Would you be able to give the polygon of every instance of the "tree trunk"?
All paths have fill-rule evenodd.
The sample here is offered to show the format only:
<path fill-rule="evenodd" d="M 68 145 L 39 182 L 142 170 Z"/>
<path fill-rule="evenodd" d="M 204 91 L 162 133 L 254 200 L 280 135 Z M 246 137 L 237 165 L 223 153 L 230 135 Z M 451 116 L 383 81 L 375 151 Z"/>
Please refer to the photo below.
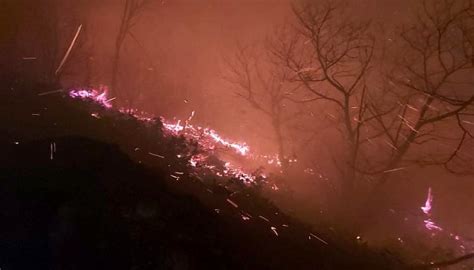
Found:
<path fill-rule="evenodd" d="M 278 148 L 278 153 L 281 164 L 282 171 L 285 173 L 287 170 L 289 166 L 288 160 L 285 153 L 284 145 L 284 141 L 281 128 L 280 120 L 277 118 L 278 119 L 273 119 L 272 123 L 277 140 Z"/>
<path fill-rule="evenodd" d="M 114 55 L 112 61 L 112 65 L 111 84 L 110 91 L 109 95 L 112 97 L 117 97 L 118 93 L 119 92 L 117 88 L 118 84 L 118 76 L 120 60 L 120 52 L 122 45 L 122 40 L 117 40 Z"/>
<path fill-rule="evenodd" d="M 119 93 L 118 88 L 117 90 L 118 84 L 118 77 L 120 62 L 120 54 L 123 43 L 129 27 L 129 21 L 131 17 L 130 10 L 131 0 L 126 0 L 124 9 L 120 24 L 119 29 L 115 43 L 115 49 L 112 61 L 112 73 L 111 75 L 110 96 L 117 97 Z"/>

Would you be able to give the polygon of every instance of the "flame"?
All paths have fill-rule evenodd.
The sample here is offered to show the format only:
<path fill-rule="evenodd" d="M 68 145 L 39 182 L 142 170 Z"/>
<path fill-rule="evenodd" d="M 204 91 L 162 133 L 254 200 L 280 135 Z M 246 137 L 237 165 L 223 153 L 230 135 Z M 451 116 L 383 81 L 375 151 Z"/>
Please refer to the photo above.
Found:
<path fill-rule="evenodd" d="M 250 153 L 250 147 L 245 143 L 238 142 L 227 139 L 218 134 L 216 130 L 210 128 L 193 125 L 189 123 L 195 115 L 194 110 L 184 123 L 180 120 L 174 121 L 170 121 L 161 116 L 160 119 L 163 124 L 165 134 L 172 136 L 181 136 L 188 140 L 196 141 L 200 147 L 207 154 L 196 154 L 191 156 L 189 160 L 189 165 L 193 167 L 200 167 L 209 170 L 219 177 L 232 177 L 240 180 L 245 184 L 251 184 L 256 182 L 257 178 L 262 179 L 267 178 L 262 174 L 254 175 L 245 171 L 237 166 L 233 165 L 229 162 L 225 163 L 224 169 L 220 170 L 207 162 L 210 154 L 219 149 L 229 149 L 241 156 L 254 160 L 263 159 L 269 164 L 273 164 L 281 167 L 281 163 L 277 155 L 256 155 Z M 68 95 L 72 98 L 77 99 L 91 100 L 109 110 L 113 107 L 111 102 L 114 98 L 109 99 L 107 96 L 107 87 L 101 85 L 100 90 L 83 88 L 70 90 Z M 137 119 L 143 121 L 154 121 L 155 117 L 151 115 L 133 108 L 119 108 L 118 111 L 122 113 L 131 115 Z M 90 115 L 96 118 L 101 118 L 97 112 Z"/>
<path fill-rule="evenodd" d="M 431 231 L 433 230 L 442 231 L 443 231 L 443 228 L 442 228 L 434 223 L 431 219 L 426 219 L 428 220 L 424 220 L 425 226 L 425 228 Z"/>
<path fill-rule="evenodd" d="M 420 207 L 426 217 L 423 221 L 425 228 L 429 231 L 433 232 L 430 236 L 435 236 L 437 232 L 441 233 L 442 232 L 457 243 L 462 252 L 465 252 L 466 248 L 469 244 L 462 238 L 458 235 L 445 229 L 437 224 L 435 222 L 432 217 L 433 202 L 434 198 L 431 187 L 428 188 L 427 197 L 424 206 Z"/>
<path fill-rule="evenodd" d="M 162 117 L 163 126 L 166 130 L 174 135 L 182 135 L 187 138 L 196 140 L 204 149 L 209 150 L 215 150 L 218 145 L 225 148 L 229 148 L 241 155 L 245 156 L 249 153 L 250 149 L 248 145 L 244 143 L 240 143 L 229 140 L 222 137 L 214 130 L 209 128 L 205 128 L 198 126 L 194 126 L 188 123 L 189 119 L 190 119 L 194 116 L 194 112 L 183 125 L 180 119 L 175 123 L 168 121 Z"/>
<path fill-rule="evenodd" d="M 433 196 L 432 195 L 432 191 L 431 187 L 429 187 L 426 201 L 424 206 L 420 207 L 422 210 L 426 215 L 430 215 L 430 214 L 432 207 Z"/>
<path fill-rule="evenodd" d="M 432 204 L 433 200 L 432 189 L 430 186 L 428 189 L 427 198 L 425 202 L 424 206 L 420 207 L 420 208 L 426 216 L 426 219 L 424 220 L 425 228 L 431 231 L 434 230 L 439 231 L 443 231 L 443 229 L 439 226 L 435 224 L 431 217 Z"/>
<path fill-rule="evenodd" d="M 186 139 L 196 141 L 204 152 L 197 154 L 191 155 L 188 161 L 189 166 L 194 168 L 207 170 L 219 177 L 231 177 L 239 180 L 246 185 L 254 184 L 258 181 L 265 181 L 266 177 L 263 173 L 252 174 L 235 165 L 230 162 L 226 162 L 222 168 L 218 168 L 209 161 L 211 154 L 220 148 L 229 149 L 233 152 L 248 159 L 261 161 L 265 164 L 278 167 L 281 167 L 281 158 L 277 155 L 259 155 L 251 152 L 250 148 L 247 144 L 227 139 L 218 134 L 216 130 L 191 124 L 189 123 L 195 115 L 194 110 L 184 122 L 180 120 L 170 121 L 162 117 L 159 118 L 163 124 L 164 133 L 170 136 L 181 136 Z M 69 97 L 76 99 L 91 100 L 105 108 L 110 109 L 113 107 L 111 102 L 114 98 L 109 99 L 107 96 L 107 87 L 103 86 L 98 90 L 83 88 L 69 90 Z M 441 232 L 445 230 L 434 222 L 432 218 L 433 202 L 434 198 L 431 187 L 429 187 L 424 205 L 420 207 L 425 216 L 424 222 L 424 226 L 427 230 Z M 147 113 L 131 108 L 118 108 L 119 112 L 130 115 L 141 121 L 155 121 L 156 117 Z M 450 234 L 452 238 L 461 243 L 460 247 L 464 247 L 464 242 L 458 235 Z M 183 172 L 175 172 L 169 176 L 178 181 Z M 311 175 L 317 174 L 313 168 L 305 168 L 304 173 Z M 325 244 L 329 244 L 319 237 L 311 233 L 309 239 L 315 238 Z M 167 157 L 152 152 L 148 152 L 149 155 L 163 159 Z M 101 119 L 99 113 L 95 112 L 90 116 Z M 229 199 L 228 203 L 237 208 L 239 206 Z M 273 184 L 270 189 L 277 191 L 279 187 Z M 276 227 L 269 227 L 277 237 Z M 241 215 L 244 221 L 251 219 L 246 215 Z M 295 159 L 288 159 L 290 164 L 298 161 Z M 266 217 L 259 216 L 263 220 L 270 222 Z M 218 215 L 221 209 L 215 209 Z M 323 179 L 323 175 L 319 174 L 319 177 Z M 393 169 L 400 170 L 405 168 Z"/>
<path fill-rule="evenodd" d="M 69 95 L 71 98 L 90 99 L 101 105 L 106 108 L 112 108 L 112 106 L 111 101 L 115 98 L 109 99 L 107 97 L 108 88 L 104 86 L 101 86 L 99 91 L 98 91 L 94 89 L 74 89 L 69 91 Z"/>

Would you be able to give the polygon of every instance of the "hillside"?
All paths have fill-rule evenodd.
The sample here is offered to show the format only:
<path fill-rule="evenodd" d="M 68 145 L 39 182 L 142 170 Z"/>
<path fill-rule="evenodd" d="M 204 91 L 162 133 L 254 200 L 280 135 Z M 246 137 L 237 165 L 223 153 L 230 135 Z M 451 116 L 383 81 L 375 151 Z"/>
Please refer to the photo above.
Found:
<path fill-rule="evenodd" d="M 247 186 L 230 177 L 219 177 L 189 166 L 189 154 L 201 151 L 198 146 L 179 137 L 164 136 L 161 121 L 143 122 L 129 115 L 106 109 L 92 102 L 71 99 L 61 92 L 45 95 L 27 95 L 14 91 L 2 91 L 1 142 L 3 151 L 1 156 L 0 211 L 3 229 L 0 234 L 0 266 L 4 269 L 400 269 L 408 268 L 392 256 L 382 251 L 373 251 L 358 243 L 345 241 L 344 237 L 316 231 L 283 213 L 259 194 L 260 186 Z"/>

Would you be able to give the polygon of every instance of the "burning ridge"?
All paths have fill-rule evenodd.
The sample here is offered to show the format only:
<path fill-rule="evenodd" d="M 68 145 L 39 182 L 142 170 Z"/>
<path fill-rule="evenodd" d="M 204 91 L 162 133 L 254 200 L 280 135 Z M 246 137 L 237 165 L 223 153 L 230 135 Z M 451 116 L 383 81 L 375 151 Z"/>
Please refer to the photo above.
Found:
<path fill-rule="evenodd" d="M 250 148 L 246 143 L 237 142 L 223 137 L 215 130 L 210 128 L 191 124 L 191 121 L 195 114 L 194 110 L 191 115 L 184 121 L 179 120 L 173 121 L 160 117 L 164 133 L 168 136 L 181 137 L 185 138 L 188 142 L 196 142 L 200 149 L 199 153 L 190 155 L 188 163 L 191 167 L 209 170 L 217 176 L 226 177 L 232 177 L 241 180 L 243 184 L 250 185 L 254 184 L 258 181 L 264 181 L 267 177 L 262 169 L 249 171 L 239 166 L 234 165 L 231 161 L 225 161 L 222 166 L 216 166 L 210 157 L 214 155 L 219 151 L 224 151 L 264 165 L 270 167 L 274 170 L 278 170 L 281 165 L 278 155 L 261 155 L 253 153 Z M 114 98 L 107 98 L 107 87 L 102 87 L 98 90 L 94 89 L 71 89 L 68 93 L 70 98 L 77 99 L 90 100 L 98 104 L 107 109 L 114 109 L 111 102 Z M 118 111 L 125 114 L 130 115 L 143 122 L 150 122 L 157 121 L 157 117 L 133 108 L 119 108 Z M 97 113 L 93 113 L 90 115 L 97 118 L 101 116 Z"/>
<path fill-rule="evenodd" d="M 178 154 L 178 158 L 187 157 L 187 165 L 197 172 L 195 175 L 199 178 L 198 174 L 204 175 L 210 173 L 215 177 L 228 177 L 239 180 L 242 184 L 248 186 L 264 184 L 270 184 L 271 190 L 275 191 L 279 190 L 278 186 L 271 182 L 262 169 L 258 169 L 252 172 L 238 166 L 233 165 L 231 161 L 220 161 L 215 159 L 216 152 L 222 150 L 247 160 L 256 161 L 279 171 L 281 166 L 281 163 L 278 155 L 260 155 L 252 152 L 249 146 L 245 143 L 233 141 L 223 137 L 215 130 L 207 127 L 191 124 L 195 112 L 193 111 L 189 117 L 183 121 L 181 120 L 172 121 L 159 116 L 158 120 L 162 123 L 162 128 L 166 136 L 185 138 L 189 143 L 196 142 L 199 147 L 199 152 Z M 464 241 L 456 234 L 447 232 L 435 222 L 432 216 L 432 208 L 433 198 L 432 189 L 430 186 L 425 203 L 420 209 L 423 211 L 424 217 L 422 221 L 425 229 L 433 236 L 439 233 L 444 233 L 457 242 L 462 249 L 465 249 Z M 76 99 L 82 99 L 91 100 L 108 110 L 114 109 L 111 102 L 113 99 L 107 97 L 107 88 L 103 87 L 98 90 L 92 89 L 73 89 L 69 91 L 69 97 Z M 131 108 L 120 108 L 118 111 L 125 114 L 130 115 L 140 121 L 147 122 L 157 121 L 157 118 L 144 112 Z M 179 174 L 170 176 L 178 181 L 180 177 Z M 153 156 L 162 157 L 160 155 L 153 153 L 148 153 Z M 93 113 L 92 116 L 99 117 L 98 113 Z M 293 163 L 297 160 L 289 160 Z M 228 203 L 233 204 L 232 200 Z"/>

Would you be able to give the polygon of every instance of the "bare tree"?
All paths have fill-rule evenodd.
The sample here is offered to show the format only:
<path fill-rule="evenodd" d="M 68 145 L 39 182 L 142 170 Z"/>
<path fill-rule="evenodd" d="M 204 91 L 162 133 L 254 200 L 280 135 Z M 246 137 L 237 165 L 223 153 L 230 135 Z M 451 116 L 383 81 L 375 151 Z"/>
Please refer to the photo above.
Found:
<path fill-rule="evenodd" d="M 257 111 L 263 114 L 270 123 L 278 146 L 278 155 L 284 172 L 288 169 L 289 163 L 288 150 L 286 144 L 286 140 L 285 127 L 290 121 L 294 121 L 303 112 L 290 108 L 288 102 L 292 100 L 293 95 L 299 86 L 289 82 L 291 71 L 286 68 L 272 61 L 272 55 L 265 49 L 259 50 L 258 48 L 238 45 L 235 55 L 230 59 L 226 59 L 227 72 L 224 76 L 225 80 L 235 86 L 236 90 L 236 95 Z M 263 50 L 263 54 L 258 52 Z"/>
<path fill-rule="evenodd" d="M 400 49 L 395 52 L 398 56 L 396 66 L 387 77 L 392 86 L 390 90 L 391 100 L 400 105 L 397 110 L 381 117 L 375 117 L 378 127 L 383 134 L 383 140 L 391 147 L 387 157 L 380 162 L 371 164 L 370 174 L 376 174 L 416 165 L 442 165 L 449 171 L 455 173 L 465 173 L 472 170 L 472 156 L 463 149 L 470 144 L 469 139 L 473 138 L 472 124 L 474 103 L 473 76 L 474 75 L 472 37 L 474 26 L 472 1 L 437 0 L 428 2 L 423 0 L 413 23 L 403 27 L 400 33 Z M 378 115 L 380 109 L 372 105 L 369 109 L 371 114 Z M 388 179 L 387 175 L 379 176 L 379 183 L 382 184 Z"/>
<path fill-rule="evenodd" d="M 468 139 L 473 137 L 472 125 L 474 94 L 472 89 L 473 53 L 473 10 L 471 1 L 438 0 L 429 3 L 423 2 L 413 23 L 403 28 L 400 34 L 400 43 L 395 53 L 397 63 L 387 76 L 371 72 L 371 67 L 375 65 L 374 57 L 377 52 L 369 23 L 352 19 L 340 3 L 328 2 L 316 5 L 304 0 L 294 7 L 295 20 L 294 33 L 276 39 L 273 43 L 272 52 L 285 67 L 293 71 L 292 82 L 299 82 L 305 90 L 313 94 L 315 102 L 330 104 L 339 120 L 338 130 L 342 134 L 348 150 L 343 163 L 335 161 L 341 173 L 343 195 L 354 193 L 356 184 L 364 185 L 369 181 L 361 181 L 370 177 L 379 186 L 386 182 L 391 172 L 415 165 L 442 165 L 452 172 L 467 166 L 472 159 L 463 149 L 469 144 Z M 439 150 L 439 142 L 452 151 Z M 462 162 L 462 166 L 451 166 L 456 162 Z M 378 62 L 388 60 L 378 58 Z"/>
<path fill-rule="evenodd" d="M 115 47 L 113 56 L 112 60 L 111 89 L 115 95 L 119 92 L 118 87 L 118 75 L 120 67 L 121 53 L 122 48 L 125 40 L 127 36 L 131 35 L 131 29 L 137 24 L 138 18 L 142 13 L 144 9 L 152 0 L 125 0 L 125 4 L 121 18 L 119 29 L 117 36 L 115 40 Z"/>
<path fill-rule="evenodd" d="M 373 118 L 368 113 L 369 93 L 366 81 L 369 72 L 374 51 L 374 40 L 369 31 L 370 25 L 366 22 L 361 23 L 353 20 L 343 7 L 328 1 L 318 5 L 305 0 L 298 5 L 294 6 L 293 10 L 296 17 L 295 34 L 287 34 L 286 37 L 277 39 L 273 44 L 272 52 L 286 68 L 293 71 L 293 75 L 290 80 L 301 84 L 303 88 L 313 94 L 312 102 L 325 102 L 334 110 L 339 123 L 338 129 L 341 133 L 347 145 L 347 154 L 343 159 L 343 164 L 336 164 L 341 172 L 343 194 L 347 195 L 353 193 L 355 184 L 361 142 L 363 132 L 362 127 Z"/>

